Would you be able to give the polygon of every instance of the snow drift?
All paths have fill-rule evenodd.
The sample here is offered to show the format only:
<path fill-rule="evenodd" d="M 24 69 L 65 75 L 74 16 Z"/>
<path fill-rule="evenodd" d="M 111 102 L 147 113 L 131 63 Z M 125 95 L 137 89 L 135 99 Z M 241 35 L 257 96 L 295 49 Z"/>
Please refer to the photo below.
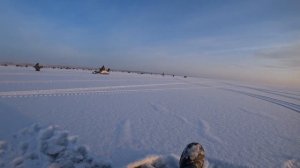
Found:
<path fill-rule="evenodd" d="M 95 168 L 107 168 L 111 167 L 110 164 L 96 159 L 89 151 L 88 147 L 81 145 L 77 142 L 78 138 L 75 136 L 71 136 L 65 131 L 60 130 L 57 126 L 51 126 L 44 128 L 36 124 L 24 129 L 18 133 L 14 135 L 11 142 L 0 141 L 0 167 L 10 168 L 11 167 L 39 168 L 82 168 L 86 167 Z"/>
<path fill-rule="evenodd" d="M 58 126 L 54 126 L 42 127 L 37 124 L 36 124 L 24 129 L 13 135 L 10 142 L 0 140 L 0 168 L 22 168 L 20 167 L 29 168 L 112 168 L 110 161 L 105 161 L 94 155 L 92 153 L 87 146 L 79 144 L 77 136 L 70 136 L 68 132 L 60 129 Z M 126 168 L 179 168 L 179 156 L 174 154 L 168 155 L 151 155 L 127 165 Z M 204 168 L 232 167 L 232 165 L 210 161 L 206 160 L 205 163 Z M 300 168 L 300 161 L 293 159 L 283 163 L 282 168 Z"/>

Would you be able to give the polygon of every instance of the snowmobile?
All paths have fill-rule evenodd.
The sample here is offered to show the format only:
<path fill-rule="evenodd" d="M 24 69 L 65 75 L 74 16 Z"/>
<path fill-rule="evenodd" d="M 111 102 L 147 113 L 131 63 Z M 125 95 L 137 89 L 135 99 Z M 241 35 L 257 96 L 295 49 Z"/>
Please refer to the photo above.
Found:
<path fill-rule="evenodd" d="M 100 69 L 99 67 L 99 71 L 93 71 L 93 74 L 97 74 L 100 73 L 98 74 L 108 75 L 110 71 L 110 68 L 106 69 L 103 65 Z"/>

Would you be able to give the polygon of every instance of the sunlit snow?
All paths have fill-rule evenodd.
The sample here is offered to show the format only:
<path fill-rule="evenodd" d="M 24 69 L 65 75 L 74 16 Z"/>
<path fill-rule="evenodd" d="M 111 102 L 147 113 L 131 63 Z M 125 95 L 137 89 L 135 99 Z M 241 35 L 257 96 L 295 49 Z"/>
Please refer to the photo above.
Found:
<path fill-rule="evenodd" d="M 113 167 L 125 167 L 139 164 L 144 161 L 149 164 L 170 167 L 177 167 L 178 160 L 185 146 L 191 142 L 199 142 L 204 146 L 208 167 L 299 167 L 300 153 L 300 91 L 225 81 L 203 78 L 189 78 L 156 75 L 113 72 L 107 75 L 92 74 L 92 71 L 76 70 L 44 69 L 36 73 L 33 68 L 0 67 L 0 167 L 17 166 L 22 165 L 26 167 L 55 166 L 61 162 L 52 162 L 47 158 L 69 150 L 69 154 L 63 157 L 82 160 L 92 158 L 100 161 L 94 162 L 85 160 L 84 164 L 109 164 Z M 37 156 L 41 159 L 34 163 L 29 160 Z M 74 140 L 73 134 L 78 136 L 78 140 L 71 145 Z M 47 148 L 42 148 L 41 143 L 47 143 Z M 14 153 L 11 149 L 18 152 Z M 88 157 L 84 158 L 85 153 Z"/>

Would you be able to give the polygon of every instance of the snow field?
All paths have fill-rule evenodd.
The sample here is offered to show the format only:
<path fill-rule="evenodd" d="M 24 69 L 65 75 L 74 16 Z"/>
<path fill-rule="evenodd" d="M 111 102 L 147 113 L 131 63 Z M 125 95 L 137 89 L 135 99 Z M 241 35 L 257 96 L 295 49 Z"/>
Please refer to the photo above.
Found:
<path fill-rule="evenodd" d="M 132 74 L 113 72 L 107 76 L 95 75 L 88 71 L 57 70 L 45 69 L 40 73 L 35 72 L 29 68 L 0 67 L 0 138 L 10 144 L 12 134 L 34 123 L 39 123 L 44 126 L 51 125 L 59 125 L 62 130 L 66 130 L 80 137 L 81 143 L 90 147 L 90 154 L 109 162 L 114 167 L 126 167 L 143 163 L 156 167 L 174 167 L 178 166 L 178 159 L 185 146 L 191 142 L 198 142 L 202 144 L 206 152 L 208 167 L 299 167 L 300 131 L 300 91 L 250 85 L 241 83 L 215 80 L 202 78 L 188 78 L 165 76 Z"/>

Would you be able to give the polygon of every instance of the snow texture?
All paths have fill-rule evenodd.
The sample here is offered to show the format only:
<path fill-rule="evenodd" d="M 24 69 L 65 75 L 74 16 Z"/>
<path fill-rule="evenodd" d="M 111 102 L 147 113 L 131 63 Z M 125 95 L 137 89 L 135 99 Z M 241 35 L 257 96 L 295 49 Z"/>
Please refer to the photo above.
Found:
<path fill-rule="evenodd" d="M 42 128 L 36 124 L 28 128 L 25 128 L 14 136 L 11 142 L 0 141 L 0 146 L 1 153 L 0 158 L 0 167 L 15 168 L 21 167 L 30 168 L 43 168 L 41 167 L 50 168 L 82 168 L 86 167 L 95 168 L 107 168 L 111 167 L 110 164 L 96 159 L 97 158 L 90 154 L 89 149 L 85 146 L 81 145 L 77 142 L 77 138 L 68 135 L 68 132 L 62 131 L 56 126 L 50 126 L 46 128 Z"/>
<path fill-rule="evenodd" d="M 143 168 L 177 168 L 179 167 L 178 162 L 179 162 L 179 158 L 175 155 L 167 155 L 165 156 L 149 156 L 141 160 L 135 162 L 128 165 L 127 168 L 134 168 L 138 167 Z"/>
<path fill-rule="evenodd" d="M 14 166 L 19 167 L 58 167 L 78 160 L 80 164 L 89 164 L 88 158 L 102 158 L 100 164 L 108 162 L 113 167 L 127 167 L 138 162 L 159 167 L 178 167 L 178 159 L 186 145 L 192 142 L 199 142 L 204 148 L 208 167 L 228 167 L 232 168 L 241 167 L 299 167 L 300 151 L 300 89 L 282 88 L 204 78 L 189 78 L 156 75 L 112 72 L 108 75 L 94 75 L 91 71 L 50 69 L 44 68 L 38 73 L 32 68 L 18 68 L 9 66 L 0 68 L 0 167 Z M 64 129 L 80 137 L 81 143 L 89 146 L 91 150 L 79 144 L 76 137 L 72 137 Z M 33 127 L 27 128 L 35 122 L 48 128 Z M 50 125 L 60 125 L 60 130 L 55 126 Z M 66 164 L 63 160 L 70 160 Z"/>

